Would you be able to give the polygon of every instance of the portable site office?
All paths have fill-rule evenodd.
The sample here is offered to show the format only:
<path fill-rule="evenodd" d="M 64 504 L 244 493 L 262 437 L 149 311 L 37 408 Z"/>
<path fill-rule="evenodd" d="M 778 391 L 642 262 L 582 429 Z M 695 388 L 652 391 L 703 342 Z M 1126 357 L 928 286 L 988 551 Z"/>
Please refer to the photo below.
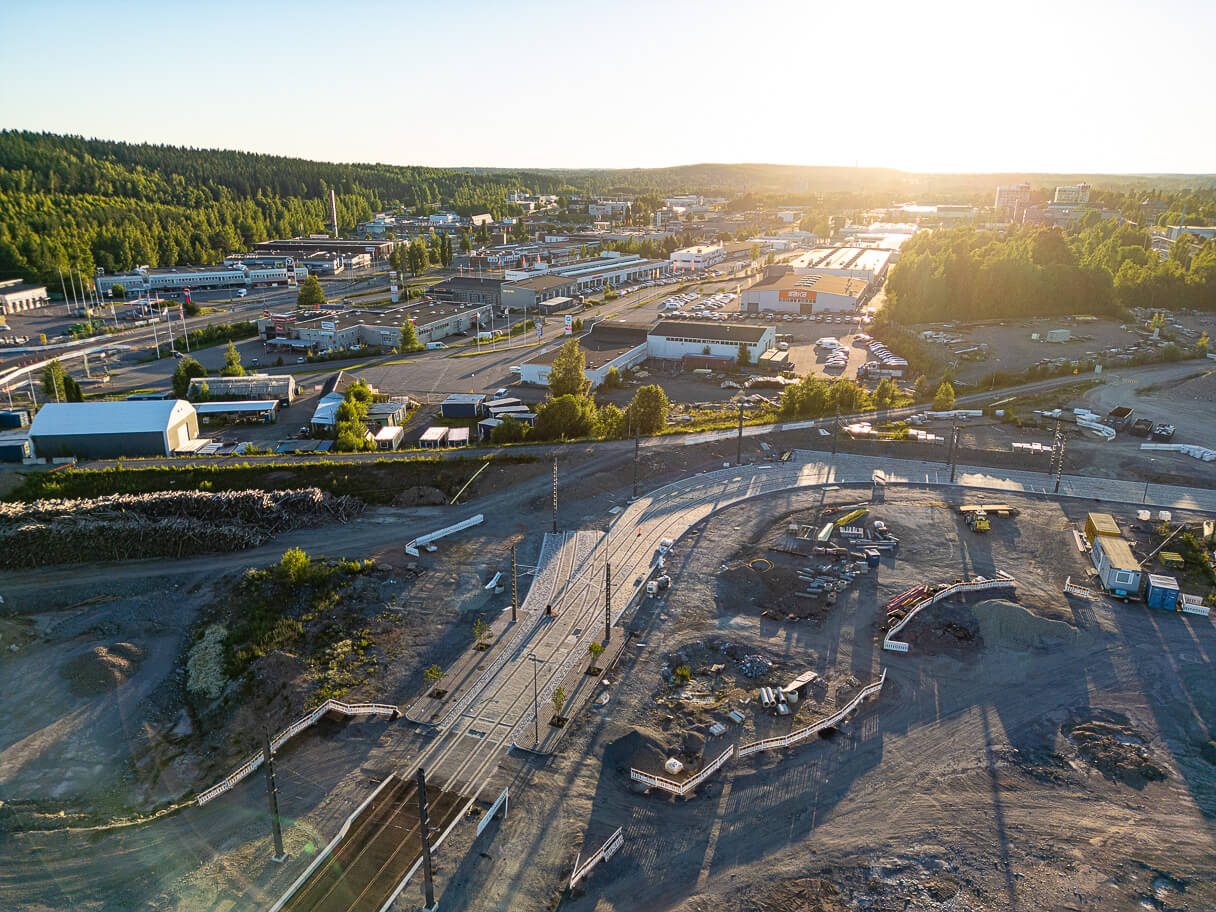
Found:
<path fill-rule="evenodd" d="M 1127 541 L 1120 537 L 1103 534 L 1094 537 L 1091 556 L 1104 588 L 1108 591 L 1120 596 L 1139 596 L 1142 574 L 1139 561 L 1134 557 Z"/>

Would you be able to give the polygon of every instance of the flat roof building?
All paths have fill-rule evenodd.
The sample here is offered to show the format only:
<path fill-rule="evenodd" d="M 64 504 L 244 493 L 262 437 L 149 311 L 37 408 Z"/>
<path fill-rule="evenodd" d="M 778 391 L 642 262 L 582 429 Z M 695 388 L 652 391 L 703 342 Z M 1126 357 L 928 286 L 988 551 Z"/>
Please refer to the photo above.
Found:
<path fill-rule="evenodd" d="M 750 362 L 754 364 L 763 353 L 775 346 L 775 328 L 771 326 L 759 326 L 701 321 L 662 320 L 649 330 L 647 338 L 648 356 L 655 359 L 682 362 L 686 355 L 707 355 L 733 362 L 738 359 L 741 345 L 745 348 Z"/>
<path fill-rule="evenodd" d="M 438 341 L 459 332 L 476 331 L 480 326 L 489 325 L 490 305 L 467 305 L 424 300 L 416 303 L 379 310 L 361 310 L 328 312 L 300 311 L 264 316 L 258 320 L 259 335 L 271 346 L 283 349 L 318 352 L 351 349 L 362 346 L 393 348 L 400 344 L 401 329 L 406 321 L 413 323 L 420 342 Z"/>
<path fill-rule="evenodd" d="M 639 364 L 648 357 L 648 325 L 626 321 L 601 321 L 594 326 L 590 332 L 580 337 L 577 342 L 586 362 L 584 374 L 594 389 L 602 384 L 612 368 L 623 371 Z M 521 382 L 542 386 L 547 385 L 553 362 L 564 345 L 564 339 L 562 344 L 555 345 L 521 365 Z"/>
<path fill-rule="evenodd" d="M 467 276 L 455 276 L 444 280 L 432 286 L 427 290 L 428 294 L 442 301 L 465 304 L 486 304 L 497 306 L 501 304 L 501 290 L 505 280 L 494 278 Z"/>
<path fill-rule="evenodd" d="M 783 265 L 768 267 L 761 280 L 741 292 L 740 309 L 753 313 L 765 312 L 806 314 L 827 312 L 836 313 L 851 312 L 857 309 L 869 286 L 864 278 L 814 272 L 796 272 Z"/>
<path fill-rule="evenodd" d="M 72 457 L 79 459 L 100 459 L 132 457 L 168 456 L 198 437 L 198 422 L 194 406 L 183 400 L 130 400 L 118 402 L 50 403 L 41 407 L 30 428 L 30 437 L 36 456 L 43 458 Z"/>
<path fill-rule="evenodd" d="M 864 279 L 867 283 L 883 278 L 891 262 L 894 251 L 876 247 L 818 247 L 794 257 L 787 264 L 797 273 L 813 272 L 828 275 L 838 275 Z"/>
<path fill-rule="evenodd" d="M 25 283 L 18 279 L 0 280 L 0 314 L 9 314 L 43 307 L 50 302 L 46 287 Z"/>
<path fill-rule="evenodd" d="M 531 277 L 501 286 L 500 294 L 502 306 L 518 312 L 524 309 L 536 310 L 553 299 L 571 299 L 576 292 L 577 282 L 569 277 L 548 274 Z"/>
<path fill-rule="evenodd" d="M 187 398 L 194 403 L 201 394 L 201 387 L 206 384 L 208 392 L 208 401 L 273 399 L 286 407 L 293 402 L 298 392 L 294 378 L 290 374 L 276 375 L 254 373 L 237 377 L 215 376 L 192 378 L 188 387 Z"/>
<path fill-rule="evenodd" d="M 721 262 L 726 258 L 726 249 L 720 244 L 710 244 L 708 245 L 697 245 L 676 250 L 670 254 L 669 259 L 673 268 L 678 271 L 692 271 L 704 269 Z"/>

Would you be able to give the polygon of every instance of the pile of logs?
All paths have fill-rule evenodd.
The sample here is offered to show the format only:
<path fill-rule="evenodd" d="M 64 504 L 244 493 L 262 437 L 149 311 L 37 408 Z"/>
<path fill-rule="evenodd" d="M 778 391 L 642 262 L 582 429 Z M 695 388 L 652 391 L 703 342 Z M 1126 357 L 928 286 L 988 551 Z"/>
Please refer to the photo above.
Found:
<path fill-rule="evenodd" d="M 332 520 L 347 521 L 361 513 L 365 505 L 356 497 L 331 495 L 315 488 L 299 490 L 217 492 L 165 492 L 137 495 L 115 495 L 98 498 L 0 504 L 0 567 L 11 569 L 58 563 L 166 556 L 178 557 L 208 551 L 230 551 L 261 545 L 279 532 Z"/>

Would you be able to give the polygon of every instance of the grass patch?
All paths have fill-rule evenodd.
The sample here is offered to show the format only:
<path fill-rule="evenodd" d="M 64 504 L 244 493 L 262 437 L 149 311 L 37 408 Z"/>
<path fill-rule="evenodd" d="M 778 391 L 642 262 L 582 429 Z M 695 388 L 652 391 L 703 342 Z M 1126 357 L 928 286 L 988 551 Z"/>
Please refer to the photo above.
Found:
<path fill-rule="evenodd" d="M 263 570 L 251 569 L 245 572 L 236 589 L 242 608 L 225 643 L 224 662 L 228 677 L 242 676 L 254 661 L 272 651 L 290 646 L 303 638 L 305 624 L 334 609 L 338 602 L 338 589 L 353 578 L 371 569 L 371 561 L 315 561 L 299 548 L 285 552 L 279 563 Z M 327 624 L 314 637 L 316 650 L 323 653 L 341 640 L 343 628 L 336 624 Z M 337 668 L 339 677 L 353 672 L 348 657 L 354 654 L 354 647 L 349 645 L 340 658 L 337 654 L 325 660 Z M 371 644 L 366 633 L 358 634 L 360 659 Z"/>

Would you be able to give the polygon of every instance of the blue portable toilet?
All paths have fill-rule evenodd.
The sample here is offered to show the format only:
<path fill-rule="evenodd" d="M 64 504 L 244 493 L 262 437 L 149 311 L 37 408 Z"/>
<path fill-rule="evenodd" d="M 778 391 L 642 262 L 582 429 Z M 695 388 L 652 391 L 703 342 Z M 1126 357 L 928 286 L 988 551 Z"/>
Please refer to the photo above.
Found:
<path fill-rule="evenodd" d="M 1172 611 L 1178 610 L 1179 596 L 1179 587 L 1175 578 L 1156 574 L 1149 574 L 1146 593 L 1146 601 L 1149 608 Z"/>

